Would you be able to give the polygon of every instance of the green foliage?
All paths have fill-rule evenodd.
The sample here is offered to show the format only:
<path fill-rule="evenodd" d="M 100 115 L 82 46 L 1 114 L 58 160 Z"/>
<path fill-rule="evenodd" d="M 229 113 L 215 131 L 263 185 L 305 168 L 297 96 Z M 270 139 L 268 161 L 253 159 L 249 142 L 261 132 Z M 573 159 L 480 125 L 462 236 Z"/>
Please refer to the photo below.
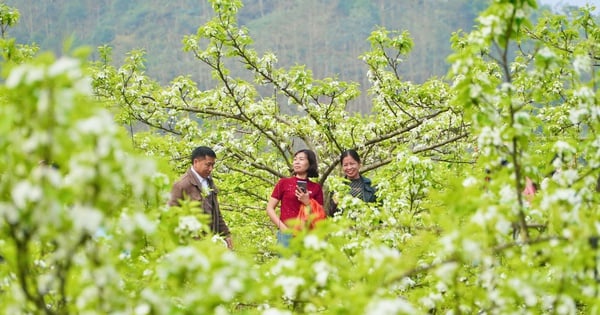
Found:
<path fill-rule="evenodd" d="M 17 44 L 14 38 L 11 38 L 7 35 L 9 28 L 13 27 L 18 23 L 20 16 L 19 11 L 0 2 L 0 53 L 4 62 L 8 62 L 19 63 L 32 57 L 37 52 L 38 48 L 34 45 L 27 45 Z"/>
<path fill-rule="evenodd" d="M 145 51 L 131 51 L 123 67 L 111 65 L 111 47 L 101 47 L 99 61 L 87 65 L 84 48 L 60 59 L 47 53 L 17 62 L 5 58 L 0 110 L 0 149 L 6 154 L 0 165 L 0 254 L 6 260 L 0 264 L 0 310 L 5 313 L 229 314 L 354 313 L 377 314 L 482 313 L 490 314 L 527 313 L 593 314 L 598 312 L 598 193 L 596 189 L 600 159 L 598 144 L 598 72 L 593 61 L 600 57 L 598 22 L 585 9 L 568 16 L 546 15 L 535 25 L 528 18 L 536 5 L 534 1 L 496 1 L 479 17 L 476 31 L 454 34 L 451 72 L 446 80 L 433 78 L 421 84 L 404 81 L 399 72 L 414 44 L 409 32 L 377 29 L 368 37 L 372 49 L 361 56 L 368 68 L 372 114 L 350 113 L 348 103 L 359 95 L 359 84 L 332 78 L 316 79 L 308 66 L 279 67 L 275 53 L 258 53 L 247 29 L 237 26 L 241 1 L 213 0 L 214 18 L 184 39 L 184 49 L 213 71 L 214 87 L 203 90 L 188 76 L 179 76 L 164 87 L 146 75 Z M 275 246 L 274 231 L 262 209 L 277 178 L 287 176 L 294 150 L 306 147 L 319 153 L 320 181 L 338 201 L 341 213 L 309 231 L 299 231 L 287 249 Z M 165 206 L 171 182 L 189 167 L 189 150 L 200 143 L 214 147 L 219 157 L 215 174 L 225 218 L 234 233 L 235 251 L 228 251 L 219 237 L 208 237 L 206 223 L 194 202 L 171 208 Z M 339 152 L 347 148 L 358 148 L 364 161 L 364 171 L 377 185 L 378 203 L 365 204 L 347 194 L 349 188 L 337 170 Z M 537 194 L 529 200 L 522 194 L 528 177 L 539 184 Z M 247 71 L 241 74 L 230 65 L 241 62 Z"/>
<path fill-rule="evenodd" d="M 2 238 L 6 240 L 3 246 L 6 260 L 1 272 L 4 279 L 11 279 L 3 291 L 15 293 L 3 296 L 2 311 L 10 313 L 25 313 L 45 310 L 51 313 L 62 313 L 99 307 L 107 297 L 100 294 L 94 297 L 86 295 L 104 288 L 109 292 L 117 289 L 117 283 L 111 280 L 120 278 L 109 262 L 112 257 L 108 248 L 95 240 L 96 232 L 103 229 L 112 231 L 111 221 L 118 220 L 124 207 L 134 207 L 140 210 L 157 205 L 152 203 L 155 186 L 152 162 L 130 156 L 131 149 L 123 133 L 108 113 L 91 104 L 89 80 L 82 68 L 82 60 L 66 57 L 56 59 L 48 54 L 43 54 L 25 64 L 10 67 L 3 91 L 5 99 L 1 108 L 3 120 L 0 144 L 6 158 L 0 163 L 2 206 Z M 138 181 L 146 182 L 145 186 L 140 186 Z"/>
<path fill-rule="evenodd" d="M 369 87 L 368 79 L 365 75 L 365 64 L 355 57 L 370 47 L 365 38 L 379 25 L 388 29 L 407 29 L 418 42 L 405 67 L 399 69 L 404 77 L 414 82 L 423 82 L 433 75 L 442 76 L 448 68 L 445 58 L 451 51 L 448 43 L 452 31 L 458 29 L 471 30 L 478 13 L 486 7 L 490 0 L 450 1 L 423 1 L 401 2 L 393 0 L 365 1 L 335 0 L 285 1 L 265 0 L 246 0 L 238 13 L 240 24 L 247 26 L 260 54 L 268 51 L 276 53 L 281 66 L 289 67 L 302 63 L 312 70 L 315 77 L 322 78 L 337 75 L 341 81 L 358 81 L 361 87 Z M 76 2 L 63 0 L 41 2 L 37 0 L 4 0 L 8 4 L 16 7 L 21 11 L 23 19 L 12 31 L 13 36 L 23 41 L 39 45 L 42 49 L 58 52 L 65 38 L 74 37 L 76 45 L 102 46 L 107 45 L 114 47 L 114 66 L 120 66 L 129 51 L 142 49 L 147 52 L 147 74 L 162 84 L 166 84 L 181 74 L 188 74 L 203 89 L 213 85 L 209 69 L 197 63 L 195 59 L 181 50 L 181 39 L 184 35 L 195 32 L 196 28 L 214 16 L 209 1 L 180 0 L 168 3 L 156 0 L 140 1 L 82 0 Z M 365 93 L 349 104 L 351 111 L 370 112 L 371 102 Z"/>

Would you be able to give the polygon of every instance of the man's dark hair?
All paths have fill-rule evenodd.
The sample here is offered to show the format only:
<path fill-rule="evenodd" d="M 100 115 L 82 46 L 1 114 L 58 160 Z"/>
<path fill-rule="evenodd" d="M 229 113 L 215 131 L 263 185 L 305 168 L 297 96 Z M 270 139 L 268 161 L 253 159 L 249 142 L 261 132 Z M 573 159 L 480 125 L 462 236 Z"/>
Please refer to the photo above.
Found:
<path fill-rule="evenodd" d="M 200 146 L 196 148 L 192 151 L 191 157 L 191 161 L 193 165 L 195 159 L 200 158 L 204 158 L 207 156 L 212 157 L 216 159 L 216 153 L 210 148 L 206 146 Z"/>
<path fill-rule="evenodd" d="M 305 153 L 307 157 L 309 162 L 309 166 L 307 172 L 307 176 L 310 177 L 315 178 L 319 176 L 318 173 L 318 167 L 316 155 L 313 151 L 307 149 L 303 149 L 298 151 L 294 154 L 294 157 L 298 155 L 300 153 Z"/>

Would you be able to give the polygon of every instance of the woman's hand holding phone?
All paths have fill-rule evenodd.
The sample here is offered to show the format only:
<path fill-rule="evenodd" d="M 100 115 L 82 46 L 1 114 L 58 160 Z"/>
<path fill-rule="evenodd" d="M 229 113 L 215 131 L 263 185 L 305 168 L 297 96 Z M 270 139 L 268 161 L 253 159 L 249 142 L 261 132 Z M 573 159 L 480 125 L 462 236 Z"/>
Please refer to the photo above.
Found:
<path fill-rule="evenodd" d="M 295 193 L 298 200 L 302 202 L 303 204 L 308 205 L 310 202 L 310 198 L 307 189 L 307 181 L 302 180 L 298 180 L 297 182 L 296 191 Z"/>
<path fill-rule="evenodd" d="M 303 193 L 307 192 L 307 181 L 303 180 L 298 180 L 297 183 L 297 188 L 301 190 Z"/>

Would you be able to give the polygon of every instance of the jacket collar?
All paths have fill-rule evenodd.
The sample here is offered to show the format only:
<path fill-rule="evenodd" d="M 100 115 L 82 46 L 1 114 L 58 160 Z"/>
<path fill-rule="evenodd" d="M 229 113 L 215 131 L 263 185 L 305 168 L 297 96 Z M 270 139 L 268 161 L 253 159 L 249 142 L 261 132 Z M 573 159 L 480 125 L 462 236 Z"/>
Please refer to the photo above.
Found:
<path fill-rule="evenodd" d="M 187 172 L 188 177 L 191 184 L 197 187 L 201 187 L 202 186 L 200 182 L 198 177 L 200 176 L 194 171 L 193 171 L 191 167 L 190 167 Z"/>
<path fill-rule="evenodd" d="M 371 180 L 368 178 L 361 175 L 358 176 L 360 177 L 356 180 L 360 180 L 364 183 L 367 184 L 371 184 Z M 348 180 L 352 181 L 352 179 L 347 178 L 349 177 L 344 177 Z"/>

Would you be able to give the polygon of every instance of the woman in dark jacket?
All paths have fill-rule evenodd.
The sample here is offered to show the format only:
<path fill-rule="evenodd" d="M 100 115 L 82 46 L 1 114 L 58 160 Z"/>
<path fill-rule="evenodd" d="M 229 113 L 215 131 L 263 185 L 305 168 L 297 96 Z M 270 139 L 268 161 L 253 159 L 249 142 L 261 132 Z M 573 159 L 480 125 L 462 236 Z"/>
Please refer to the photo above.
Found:
<path fill-rule="evenodd" d="M 365 177 L 360 174 L 361 164 L 361 160 L 358 154 L 355 150 L 350 149 L 341 153 L 340 161 L 345 178 L 349 180 L 350 192 L 353 197 L 358 198 L 366 202 L 376 202 L 375 188 L 373 187 L 370 179 Z M 331 200 L 331 205 L 329 213 L 330 215 L 334 215 L 339 210 L 334 200 Z"/>

